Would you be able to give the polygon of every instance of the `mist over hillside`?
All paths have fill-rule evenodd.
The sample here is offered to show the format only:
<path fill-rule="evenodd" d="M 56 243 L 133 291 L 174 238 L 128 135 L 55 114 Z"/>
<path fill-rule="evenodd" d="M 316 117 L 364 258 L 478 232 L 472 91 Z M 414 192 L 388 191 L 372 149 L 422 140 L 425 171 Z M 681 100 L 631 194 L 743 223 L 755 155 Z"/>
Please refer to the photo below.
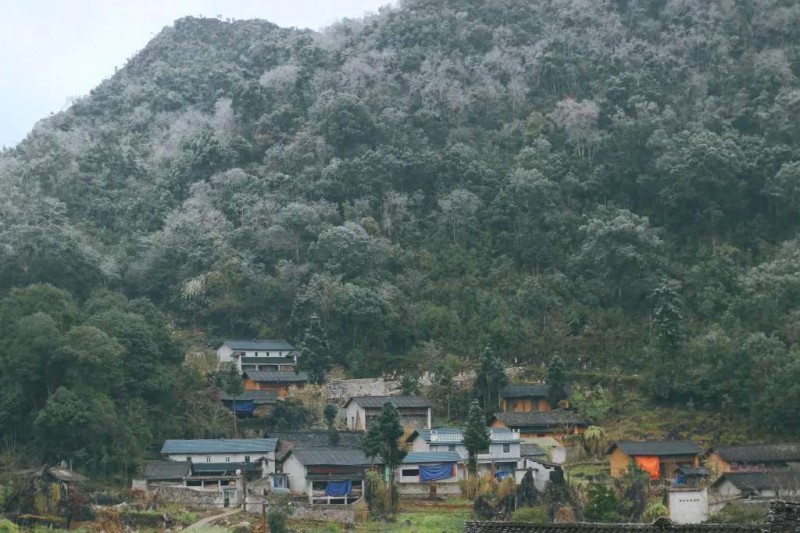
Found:
<path fill-rule="evenodd" d="M 164 30 L 118 72 L 66 111 L 42 121 L 21 144 L 0 154 L 0 317 L 9 334 L 0 339 L 0 432 L 25 440 L 44 431 L 20 413 L 40 413 L 57 387 L 77 396 L 89 386 L 100 410 L 127 412 L 151 421 L 170 400 L 168 380 L 138 391 L 132 368 L 119 370 L 130 386 L 122 397 L 70 376 L 70 358 L 50 361 L 48 353 L 73 353 L 100 333 L 116 345 L 104 354 L 150 353 L 149 367 L 180 374 L 163 322 L 213 338 L 298 338 L 316 313 L 342 366 L 354 377 L 393 371 L 414 375 L 446 365 L 467 365 L 489 344 L 506 363 L 542 365 L 559 353 L 573 373 L 631 377 L 652 403 L 716 408 L 768 431 L 795 432 L 800 429 L 800 241 L 800 3 L 787 0 L 656 0 L 646 3 L 623 0 L 409 0 L 370 18 L 343 21 L 320 33 L 280 28 L 268 22 L 185 18 Z M 41 338 L 45 329 L 50 339 L 23 373 L 17 363 L 21 338 Z M 121 333 L 109 310 L 141 316 L 137 333 Z M 20 305 L 28 284 L 50 283 L 49 296 Z M 69 311 L 63 320 L 51 317 L 53 294 Z M 156 350 L 132 342 L 152 334 L 161 340 Z M 19 388 L 46 370 L 48 383 Z M 75 357 L 89 369 L 98 359 Z M 155 429 L 142 442 L 173 430 Z"/>

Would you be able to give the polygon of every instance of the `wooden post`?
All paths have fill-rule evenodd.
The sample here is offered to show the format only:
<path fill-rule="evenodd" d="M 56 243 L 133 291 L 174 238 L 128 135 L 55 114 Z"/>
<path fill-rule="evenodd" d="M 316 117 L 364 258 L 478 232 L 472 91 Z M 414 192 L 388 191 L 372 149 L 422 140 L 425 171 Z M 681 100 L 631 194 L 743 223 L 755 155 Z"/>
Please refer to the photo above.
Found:
<path fill-rule="evenodd" d="M 263 531 L 266 532 L 267 530 L 266 506 L 267 505 L 266 500 L 265 500 L 263 501 L 262 502 L 262 517 Z"/>

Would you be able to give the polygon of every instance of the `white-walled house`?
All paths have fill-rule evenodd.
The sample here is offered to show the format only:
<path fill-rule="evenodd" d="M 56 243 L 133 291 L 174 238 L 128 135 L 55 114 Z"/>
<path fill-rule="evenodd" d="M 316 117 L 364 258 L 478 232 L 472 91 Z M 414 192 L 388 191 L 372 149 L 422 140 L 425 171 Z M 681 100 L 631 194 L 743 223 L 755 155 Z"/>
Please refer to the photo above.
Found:
<path fill-rule="evenodd" d="M 273 438 L 265 439 L 204 439 L 182 440 L 166 440 L 160 453 L 172 461 L 190 461 L 193 465 L 193 470 L 214 473 L 222 471 L 234 471 L 238 468 L 242 469 L 242 465 L 258 465 L 244 467 L 248 470 L 259 467 L 261 478 L 275 471 L 275 454 L 277 446 L 277 439 Z"/>
<path fill-rule="evenodd" d="M 460 494 L 459 481 L 464 478 L 465 473 L 464 460 L 459 453 L 452 451 L 443 451 L 439 452 L 411 452 L 406 455 L 401 466 L 394 472 L 400 494 L 412 496 L 435 496 L 445 494 Z"/>
<path fill-rule="evenodd" d="M 431 403 L 427 399 L 417 396 L 411 395 L 407 396 L 353 396 L 344 405 L 347 429 L 353 431 L 368 431 L 372 421 L 379 416 L 385 404 L 389 402 L 397 409 L 402 426 L 416 428 L 430 428 L 432 417 Z"/>
<path fill-rule="evenodd" d="M 712 483 L 708 490 L 708 497 L 709 513 L 713 515 L 724 508 L 732 500 L 746 500 L 750 502 L 764 502 L 775 499 L 794 499 L 800 496 L 800 471 L 792 469 L 777 470 L 754 472 L 735 472 L 725 473 Z"/>
<path fill-rule="evenodd" d="M 516 469 L 521 467 L 521 450 L 519 433 L 503 428 L 489 428 L 490 444 L 488 450 L 477 455 L 477 459 L 479 472 L 495 471 L 506 473 L 502 475 L 513 475 Z M 435 428 L 433 429 L 420 429 L 415 431 L 407 438 L 406 442 L 411 444 L 412 452 L 455 452 L 465 461 L 469 456 L 463 442 L 463 431 L 459 428 Z"/>
<path fill-rule="evenodd" d="M 226 363 L 235 363 L 240 373 L 247 370 L 260 371 L 292 371 L 296 365 L 297 353 L 296 348 L 287 342 L 280 340 L 226 340 L 217 350 L 218 365 Z"/>
<path fill-rule="evenodd" d="M 363 496 L 363 484 L 366 471 L 373 467 L 371 462 L 360 449 L 348 448 L 318 447 L 319 448 L 291 449 L 282 461 L 281 471 L 287 477 L 290 491 L 294 494 L 306 494 L 311 504 L 352 504 Z"/>

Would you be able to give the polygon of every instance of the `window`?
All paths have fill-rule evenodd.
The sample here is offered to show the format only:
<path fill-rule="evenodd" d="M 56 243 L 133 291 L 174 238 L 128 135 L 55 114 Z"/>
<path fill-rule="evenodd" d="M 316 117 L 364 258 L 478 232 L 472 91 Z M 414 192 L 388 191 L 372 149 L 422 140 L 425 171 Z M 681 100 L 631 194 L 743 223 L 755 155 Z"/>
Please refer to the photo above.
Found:
<path fill-rule="evenodd" d="M 229 463 L 230 461 L 230 457 L 226 457 L 225 460 L 226 463 Z"/>
<path fill-rule="evenodd" d="M 206 462 L 209 463 L 211 462 L 211 457 L 209 456 L 206 457 Z"/>
<path fill-rule="evenodd" d="M 510 444 L 503 444 L 503 453 L 510 453 Z"/>
<path fill-rule="evenodd" d="M 449 445 L 447 450 L 452 452 L 456 450 L 456 446 L 454 445 Z"/>
<path fill-rule="evenodd" d="M 250 456 L 245 456 L 245 460 L 244 458 L 245 463 L 249 463 L 250 461 Z"/>
<path fill-rule="evenodd" d="M 401 476 L 404 477 L 415 477 L 419 476 L 419 469 L 417 468 L 415 469 L 402 469 L 401 472 Z"/>

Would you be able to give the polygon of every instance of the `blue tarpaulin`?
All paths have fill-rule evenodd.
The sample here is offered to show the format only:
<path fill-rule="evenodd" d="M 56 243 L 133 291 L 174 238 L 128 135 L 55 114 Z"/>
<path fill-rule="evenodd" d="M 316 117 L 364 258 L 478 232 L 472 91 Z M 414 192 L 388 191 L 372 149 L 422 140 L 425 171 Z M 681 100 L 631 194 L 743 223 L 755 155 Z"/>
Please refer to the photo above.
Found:
<path fill-rule="evenodd" d="M 420 465 L 419 470 L 420 481 L 432 481 L 448 479 L 453 477 L 453 467 L 454 463 L 444 463 L 440 464 L 426 464 Z"/>
<path fill-rule="evenodd" d="M 234 404 L 235 408 L 235 412 L 240 413 L 252 413 L 256 407 L 254 401 L 235 401 Z"/>
<path fill-rule="evenodd" d="M 352 483 L 349 479 L 345 481 L 328 481 L 326 488 L 325 496 L 343 496 L 352 494 Z"/>
<path fill-rule="evenodd" d="M 498 480 L 502 480 L 511 475 L 512 475 L 512 473 L 507 471 L 496 471 L 495 476 Z"/>

